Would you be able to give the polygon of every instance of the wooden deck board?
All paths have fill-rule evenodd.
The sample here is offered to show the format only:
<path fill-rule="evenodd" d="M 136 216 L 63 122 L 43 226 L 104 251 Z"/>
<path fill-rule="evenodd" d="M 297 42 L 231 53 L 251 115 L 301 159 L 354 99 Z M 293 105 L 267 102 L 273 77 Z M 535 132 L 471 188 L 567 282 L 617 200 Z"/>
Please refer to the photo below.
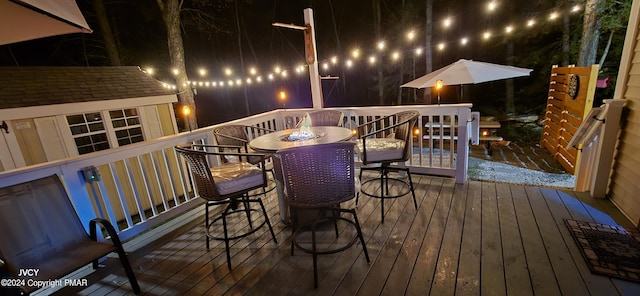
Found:
<path fill-rule="evenodd" d="M 136 250 L 129 251 L 129 257 L 144 295 L 417 295 L 640 295 L 640 285 L 591 273 L 564 223 L 564 218 L 613 224 L 629 225 L 607 200 L 593 200 L 583 193 L 519 185 L 472 181 L 457 185 L 452 178 L 413 175 L 418 206 L 416 211 L 410 195 L 385 202 L 385 224 L 380 224 L 380 200 L 361 196 L 356 210 L 362 227 L 371 260 L 367 265 L 360 243 L 338 254 L 318 256 L 319 289 L 313 289 L 313 269 L 311 256 L 299 250 L 290 256 L 290 228 L 281 222 L 274 192 L 263 198 L 279 244 L 274 244 L 266 228 L 242 239 L 231 242 L 233 270 L 227 270 L 224 244 L 213 240 L 209 251 L 205 249 L 203 217 L 199 217 Z M 105 262 L 106 266 L 86 276 L 91 285 L 81 288 L 64 288 L 53 295 L 131 295 L 131 288 L 117 259 L 109 257 Z M 340 223 L 340 235 L 337 239 L 332 231 L 321 231 L 318 238 L 329 245 L 345 242 L 354 231 Z M 364 189 L 379 190 L 378 182 L 371 182 Z M 344 205 L 355 206 L 355 199 Z"/>
<path fill-rule="evenodd" d="M 509 185 L 505 184 L 496 184 L 496 188 L 501 235 L 504 265 L 504 273 L 510 275 L 505 277 L 506 293 L 512 295 L 532 295 L 531 283 L 529 275 L 520 231 L 518 225 L 511 189 Z"/>
<path fill-rule="evenodd" d="M 485 295 L 506 295 L 506 288 L 504 278 L 504 267 L 500 231 L 500 222 L 498 212 L 496 187 L 496 183 L 487 183 L 482 183 L 482 220 L 481 231 L 482 235 L 481 246 L 481 293 Z"/>

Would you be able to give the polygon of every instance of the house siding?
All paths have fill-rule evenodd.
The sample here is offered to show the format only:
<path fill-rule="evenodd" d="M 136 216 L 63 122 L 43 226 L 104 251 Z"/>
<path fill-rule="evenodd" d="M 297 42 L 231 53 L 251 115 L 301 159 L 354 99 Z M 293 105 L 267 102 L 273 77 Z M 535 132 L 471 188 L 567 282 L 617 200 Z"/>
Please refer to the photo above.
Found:
<path fill-rule="evenodd" d="M 623 118 L 623 123 L 616 149 L 614 163 L 612 169 L 608 196 L 616 205 L 636 226 L 640 225 L 640 176 L 640 44 L 638 40 L 640 36 L 639 18 L 640 10 L 640 1 L 634 0 L 622 57 L 615 94 L 615 98 L 622 98 L 626 100 L 625 108 L 628 113 Z"/>

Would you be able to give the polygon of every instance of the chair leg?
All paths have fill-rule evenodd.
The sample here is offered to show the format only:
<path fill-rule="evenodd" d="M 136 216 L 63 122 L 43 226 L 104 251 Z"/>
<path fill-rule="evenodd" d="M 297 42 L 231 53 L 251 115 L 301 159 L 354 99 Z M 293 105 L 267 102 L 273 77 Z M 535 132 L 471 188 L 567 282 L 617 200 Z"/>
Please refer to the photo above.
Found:
<path fill-rule="evenodd" d="M 356 212 L 353 208 L 350 211 L 354 218 L 355 225 L 360 241 L 362 245 L 365 256 L 367 263 L 371 262 L 369 256 L 368 252 L 364 238 L 362 232 Z"/>
<path fill-rule="evenodd" d="M 210 249 L 210 245 L 209 228 L 209 203 L 207 202 L 205 202 L 205 229 L 206 245 L 206 249 L 208 250 Z"/>
<path fill-rule="evenodd" d="M 314 288 L 315 290 L 318 286 L 317 264 L 317 258 L 318 256 L 316 244 L 316 228 L 317 218 L 316 220 L 312 226 L 312 255 L 313 259 L 314 277 Z"/>
<path fill-rule="evenodd" d="M 294 255 L 294 251 L 295 245 L 294 247 L 295 234 L 297 230 L 298 225 L 297 216 L 297 211 L 294 209 L 296 208 L 290 208 L 291 214 L 291 227 L 292 233 L 290 246 L 291 248 L 290 255 L 292 256 Z"/>
<path fill-rule="evenodd" d="M 384 223 L 384 203 L 385 197 L 384 199 L 385 178 L 384 169 L 380 177 L 380 197 L 381 203 L 381 223 Z"/>
<path fill-rule="evenodd" d="M 269 219 L 265 208 L 263 203 L 261 199 L 258 199 L 259 203 L 263 213 L 264 217 L 273 239 L 277 247 L 277 242 L 276 237 Z"/>
<path fill-rule="evenodd" d="M 339 213 L 338 211 L 332 211 L 334 224 L 334 228 L 336 237 L 337 239 L 339 235 L 338 230 L 338 224 L 337 224 Z"/>
<path fill-rule="evenodd" d="M 410 188 L 412 195 L 415 208 L 418 209 L 417 202 L 414 189 L 413 183 L 412 181 L 410 172 L 408 168 L 406 168 L 407 175 L 409 180 Z"/>
<path fill-rule="evenodd" d="M 232 269 L 230 253 L 229 239 L 228 237 L 227 222 L 226 217 L 231 206 L 232 205 L 229 205 L 222 214 L 223 228 L 224 236 L 224 240 L 225 244 L 227 261 L 228 269 L 230 270 Z"/>
<path fill-rule="evenodd" d="M 252 228 L 253 228 L 251 216 L 249 199 L 248 194 L 244 194 L 242 197 L 246 215 L 248 220 L 249 227 Z"/>
<path fill-rule="evenodd" d="M 140 294 L 140 288 L 136 278 L 129 261 L 123 248 L 121 243 L 118 241 L 119 245 L 117 247 L 117 251 L 119 258 L 127 276 L 132 287 L 133 292 L 137 295 Z"/>
<path fill-rule="evenodd" d="M 359 179 L 362 185 L 362 173 L 364 169 L 363 168 L 362 166 L 359 171 Z M 360 193 L 361 192 L 356 192 L 356 196 L 355 205 L 357 206 L 358 204 Z"/>

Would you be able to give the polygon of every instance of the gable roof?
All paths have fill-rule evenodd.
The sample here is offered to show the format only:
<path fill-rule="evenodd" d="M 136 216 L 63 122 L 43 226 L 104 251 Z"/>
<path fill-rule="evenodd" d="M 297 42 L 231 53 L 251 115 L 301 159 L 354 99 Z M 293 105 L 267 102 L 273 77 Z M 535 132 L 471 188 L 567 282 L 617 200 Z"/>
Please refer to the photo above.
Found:
<path fill-rule="evenodd" d="M 0 67 L 0 109 L 5 109 L 56 104 L 86 102 L 117 99 L 138 98 L 171 95 L 175 95 L 175 91 L 164 88 L 161 82 L 143 72 L 137 66 L 113 66 L 111 67 Z"/>

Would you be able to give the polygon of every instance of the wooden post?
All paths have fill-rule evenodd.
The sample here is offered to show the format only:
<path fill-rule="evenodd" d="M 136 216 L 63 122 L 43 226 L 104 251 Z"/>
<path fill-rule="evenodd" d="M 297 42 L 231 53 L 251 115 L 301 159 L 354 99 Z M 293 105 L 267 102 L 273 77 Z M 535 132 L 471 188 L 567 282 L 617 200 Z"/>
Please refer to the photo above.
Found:
<path fill-rule="evenodd" d="M 313 63 L 308 63 L 309 67 L 309 71 L 313 109 L 323 109 L 323 99 L 321 81 L 319 73 L 317 57 L 317 51 L 315 35 L 315 27 L 313 15 L 313 10 L 310 8 L 305 8 L 304 11 L 304 20 L 307 27 L 308 33 L 306 31 L 305 34 L 310 34 L 309 39 L 305 38 L 305 43 L 309 42 L 311 44 L 305 44 L 305 47 L 310 49 L 310 52 L 305 53 L 308 55 L 312 55 L 313 59 Z M 307 61 L 309 62 L 311 56 L 307 56 Z"/>
<path fill-rule="evenodd" d="M 600 137 L 595 154 L 593 170 L 593 178 L 591 184 L 591 188 L 590 192 L 592 197 L 597 198 L 604 198 L 607 192 L 614 152 L 616 147 L 618 134 L 620 127 L 621 115 L 625 100 L 623 99 L 610 99 L 603 102 L 609 105 L 608 111 L 605 115 L 605 120 L 602 124 Z"/>

